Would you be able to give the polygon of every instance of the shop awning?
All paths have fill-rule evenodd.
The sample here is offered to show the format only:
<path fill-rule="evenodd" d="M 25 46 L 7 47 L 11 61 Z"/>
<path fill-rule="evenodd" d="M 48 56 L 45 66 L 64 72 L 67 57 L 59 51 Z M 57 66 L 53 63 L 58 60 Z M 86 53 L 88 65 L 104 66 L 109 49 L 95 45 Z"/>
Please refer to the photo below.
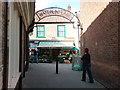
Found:
<path fill-rule="evenodd" d="M 79 49 L 74 47 L 72 48 L 63 48 L 63 50 L 68 50 L 72 51 L 79 50 Z"/>
<path fill-rule="evenodd" d="M 45 48 L 74 48 L 73 42 L 39 42 L 39 45 L 36 47 Z"/>

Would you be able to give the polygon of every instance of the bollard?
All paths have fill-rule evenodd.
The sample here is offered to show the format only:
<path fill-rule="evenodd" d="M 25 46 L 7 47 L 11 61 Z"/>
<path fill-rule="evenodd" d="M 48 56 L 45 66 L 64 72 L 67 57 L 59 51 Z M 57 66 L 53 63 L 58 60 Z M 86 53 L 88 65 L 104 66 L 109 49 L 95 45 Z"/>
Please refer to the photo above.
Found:
<path fill-rule="evenodd" d="M 58 74 L 58 57 L 56 60 L 56 74 Z"/>

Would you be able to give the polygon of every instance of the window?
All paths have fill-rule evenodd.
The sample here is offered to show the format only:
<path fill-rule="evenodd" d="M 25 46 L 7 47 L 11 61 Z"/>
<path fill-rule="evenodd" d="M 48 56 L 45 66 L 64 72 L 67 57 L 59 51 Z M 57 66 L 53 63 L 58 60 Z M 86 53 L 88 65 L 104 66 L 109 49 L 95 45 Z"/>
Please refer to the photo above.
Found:
<path fill-rule="evenodd" d="M 37 37 L 45 37 L 45 26 L 43 25 L 38 25 L 37 28 L 37 34 L 36 32 Z"/>
<path fill-rule="evenodd" d="M 65 25 L 58 25 L 57 28 L 57 36 L 60 37 L 66 37 Z"/>

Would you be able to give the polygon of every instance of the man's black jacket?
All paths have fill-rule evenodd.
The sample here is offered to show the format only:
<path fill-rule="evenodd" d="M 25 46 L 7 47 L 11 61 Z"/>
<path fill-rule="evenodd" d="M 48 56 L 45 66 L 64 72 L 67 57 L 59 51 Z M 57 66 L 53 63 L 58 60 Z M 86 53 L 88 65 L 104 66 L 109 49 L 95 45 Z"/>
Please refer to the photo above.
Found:
<path fill-rule="evenodd" d="M 91 64 L 90 58 L 90 54 L 88 53 L 87 53 L 83 55 L 81 59 L 83 61 L 83 65 L 90 64 Z"/>

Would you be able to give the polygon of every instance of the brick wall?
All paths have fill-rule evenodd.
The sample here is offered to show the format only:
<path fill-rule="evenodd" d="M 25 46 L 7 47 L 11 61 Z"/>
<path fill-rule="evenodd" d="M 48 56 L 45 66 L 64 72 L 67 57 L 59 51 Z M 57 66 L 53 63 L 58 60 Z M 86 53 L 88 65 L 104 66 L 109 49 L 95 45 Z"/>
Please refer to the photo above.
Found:
<path fill-rule="evenodd" d="M 118 58 L 119 62 L 118 60 L 118 65 L 119 67 L 118 68 L 120 69 L 120 1 L 118 7 L 119 8 L 118 11 L 118 56 L 119 56 Z M 119 79 L 120 81 L 120 76 Z"/>
<path fill-rule="evenodd" d="M 100 3 L 96 2 L 81 2 L 80 5 L 80 20 L 82 24 L 83 30 L 84 33 L 87 29 L 95 19 L 99 16 L 109 3 L 110 2 L 98 2 Z"/>
<path fill-rule="evenodd" d="M 119 68 L 118 63 L 119 65 L 118 52 L 118 2 L 111 2 L 109 3 L 107 2 L 103 4 L 100 4 L 104 2 L 95 2 L 93 5 L 93 3 L 86 2 L 85 4 L 85 1 L 82 8 L 81 6 L 81 11 L 83 7 L 84 9 L 84 13 L 86 12 L 87 12 L 86 15 L 87 15 L 86 18 L 82 18 L 83 23 L 84 27 L 83 29 L 86 29 L 84 33 L 81 36 L 81 50 L 83 55 L 83 49 L 86 47 L 88 47 L 90 51 L 92 62 L 92 70 L 94 77 L 98 80 L 103 84 L 106 86 L 111 87 L 120 87 L 120 80 L 119 82 L 120 75 Z M 85 14 L 82 15 L 82 11 L 81 13 L 81 17 L 85 17 L 84 16 Z M 84 8 L 86 5 L 87 3 L 88 11 L 87 8 Z M 104 7 L 105 8 L 101 8 L 100 10 L 100 7 Z M 92 19 L 93 20 L 89 20 L 91 17 Z M 94 15 L 92 13 L 90 12 L 94 12 Z M 85 21 L 88 21 L 86 24 Z M 92 17 L 94 16 L 94 20 Z M 95 13 L 96 13 L 98 14 L 95 15 Z M 98 8 L 99 10 L 97 11 Z M 89 7 L 90 5 L 91 7 Z M 102 13 L 101 11 L 102 9 Z M 92 3 L 92 6 L 91 5 Z M 106 5 L 106 8 L 105 6 Z"/>
<path fill-rule="evenodd" d="M 2 87 L 2 83 L 3 77 L 2 72 L 3 74 L 3 70 L 2 59 L 3 61 L 2 56 L 2 38 L 3 34 L 2 36 L 3 32 L 2 33 L 3 29 L 3 17 L 2 19 L 3 15 L 2 10 L 3 12 L 2 2 L 0 2 L 0 90 Z"/>
<path fill-rule="evenodd" d="M 118 69 L 120 69 L 120 1 L 118 4 Z M 117 79 L 120 80 L 120 77 Z"/>

